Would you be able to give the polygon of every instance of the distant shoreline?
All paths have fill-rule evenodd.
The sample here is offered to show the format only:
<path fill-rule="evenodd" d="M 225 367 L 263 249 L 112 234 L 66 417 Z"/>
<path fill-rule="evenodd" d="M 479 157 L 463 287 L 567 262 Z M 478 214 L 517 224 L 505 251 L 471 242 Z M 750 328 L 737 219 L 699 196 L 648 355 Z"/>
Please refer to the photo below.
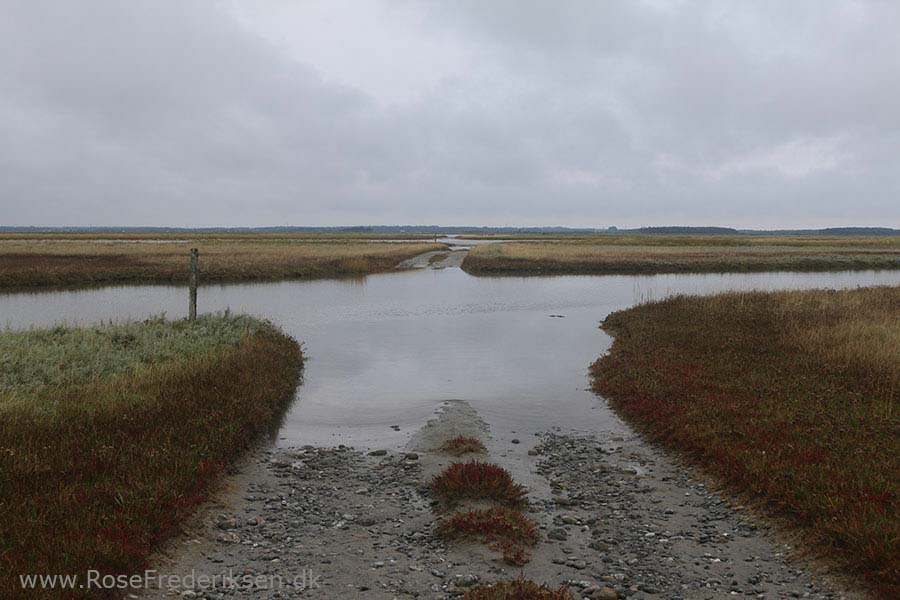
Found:
<path fill-rule="evenodd" d="M 575 235 L 595 234 L 682 235 L 805 235 L 848 236 L 900 236 L 900 229 L 884 227 L 846 227 L 783 229 L 742 229 L 727 227 L 695 226 L 655 226 L 635 228 L 622 228 L 612 227 L 598 228 L 542 227 L 439 226 L 435 225 L 364 225 L 357 226 L 196 227 L 112 226 L 91 227 L 69 226 L 52 227 L 36 226 L 0 226 L 0 234 L 76 234 L 121 233 L 134 234 L 163 233 L 202 234 L 217 233 L 240 234 L 300 234 L 413 235 L 482 235 L 505 234 Z"/>

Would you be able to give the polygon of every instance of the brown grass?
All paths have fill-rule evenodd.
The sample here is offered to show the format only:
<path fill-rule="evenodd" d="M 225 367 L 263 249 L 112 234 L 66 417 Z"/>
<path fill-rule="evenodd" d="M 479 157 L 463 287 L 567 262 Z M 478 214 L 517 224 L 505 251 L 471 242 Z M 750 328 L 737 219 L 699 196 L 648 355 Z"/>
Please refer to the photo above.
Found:
<path fill-rule="evenodd" d="M 262 326 L 231 344 L 181 356 L 176 360 L 125 365 L 99 377 L 76 369 L 47 383 L 38 376 L 0 392 L 0 597 L 101 597 L 99 590 L 22 591 L 19 574 L 84 574 L 91 568 L 106 574 L 128 574 L 145 567 L 148 555 L 178 529 L 180 523 L 202 500 L 228 463 L 273 426 L 292 397 L 303 360 L 298 344 L 269 326 Z M 41 333 L 49 344 L 72 333 L 60 328 Z M 108 336 L 124 348 L 136 342 L 134 326 L 128 336 Z"/>
<path fill-rule="evenodd" d="M 434 234 L 408 233 L 393 233 L 389 234 L 346 232 L 300 232 L 294 233 L 247 231 L 237 231 L 233 230 L 216 232 L 195 230 L 186 232 L 155 232 L 151 231 L 97 232 L 82 231 L 78 232 L 0 232 L 0 242 L 11 241 L 44 241 L 48 240 L 99 241 L 105 242 L 123 240 L 179 241 L 184 240 L 227 241 L 241 240 L 248 241 L 305 241 L 392 240 L 416 240 L 429 241 L 434 239 Z"/>
<path fill-rule="evenodd" d="M 473 588 L 465 593 L 464 600 L 575 600 L 574 596 L 563 587 L 552 589 L 521 578 L 516 580 L 500 582 L 487 586 L 480 586 Z"/>
<path fill-rule="evenodd" d="M 492 548 L 502 553 L 505 561 L 510 565 L 521 566 L 527 563 L 529 559 L 528 549 L 533 547 L 537 544 L 539 537 L 537 525 L 519 510 L 501 506 L 455 513 L 438 524 L 437 534 L 446 539 L 476 539 L 486 543 Z"/>
<path fill-rule="evenodd" d="M 432 493 L 447 506 L 452 507 L 465 500 L 484 500 L 510 507 L 522 507 L 525 503 L 526 488 L 514 482 L 508 471 L 496 465 L 473 460 L 465 463 L 454 463 L 432 479 L 431 486 Z"/>
<path fill-rule="evenodd" d="M 900 596 L 900 423 L 898 419 L 898 392 L 900 388 L 900 287 L 851 290 L 766 293 L 735 293 L 709 297 L 678 297 L 609 315 L 603 326 L 617 335 L 610 353 L 593 364 L 594 387 L 644 433 L 694 459 L 733 488 L 755 498 L 797 525 L 810 537 L 811 546 L 845 563 L 852 572 L 862 575 L 885 597 Z"/>
<path fill-rule="evenodd" d="M 486 449 L 483 443 L 478 439 L 473 437 L 460 435 L 446 441 L 441 445 L 439 450 L 443 453 L 458 457 L 470 453 L 485 453 Z"/>
<path fill-rule="evenodd" d="M 560 240 L 548 240 L 480 245 L 472 249 L 464 260 L 463 269 L 474 274 L 622 274 L 700 272 L 741 272 L 787 270 L 802 271 L 884 269 L 900 269 L 900 237 L 784 236 L 608 235 Z"/>
<path fill-rule="evenodd" d="M 127 237 L 108 239 L 103 243 L 89 239 L 64 236 L 24 239 L 8 237 L 0 243 L 0 289 L 126 282 L 186 282 L 188 278 L 189 249 L 196 246 L 200 251 L 201 282 L 327 277 L 360 275 L 390 270 L 402 261 L 424 252 L 446 248 L 441 244 L 371 242 L 356 238 L 266 238 L 231 235 L 218 237 L 202 236 L 185 242 L 179 237 L 169 238 L 165 244 L 143 239 L 137 241 Z"/>

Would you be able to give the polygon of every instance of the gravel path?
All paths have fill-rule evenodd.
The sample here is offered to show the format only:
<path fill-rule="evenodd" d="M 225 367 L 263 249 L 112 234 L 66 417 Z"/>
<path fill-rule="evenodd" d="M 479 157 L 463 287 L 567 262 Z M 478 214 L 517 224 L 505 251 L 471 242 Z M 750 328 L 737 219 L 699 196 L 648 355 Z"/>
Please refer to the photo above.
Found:
<path fill-rule="evenodd" d="M 194 535 L 176 544 L 156 568 L 161 574 L 194 577 L 174 586 L 170 578 L 160 590 L 145 592 L 143 597 L 160 598 L 447 598 L 458 596 L 473 584 L 517 577 L 521 570 L 505 565 L 497 554 L 477 544 L 446 544 L 432 535 L 434 517 L 426 481 L 453 459 L 433 451 L 442 440 L 457 434 L 477 434 L 487 442 L 491 460 L 498 462 L 529 487 L 529 516 L 540 523 L 542 538 L 530 563 L 520 572 L 527 577 L 553 586 L 568 585 L 577 598 L 708 598 L 739 597 L 772 598 L 855 598 L 863 596 L 842 593 L 785 558 L 789 549 L 777 543 L 771 532 L 738 507 L 733 507 L 636 436 L 609 439 L 549 433 L 497 447 L 477 415 L 465 402 L 448 402 L 442 413 L 414 435 L 406 452 L 377 451 L 366 455 L 348 448 L 305 448 L 261 452 L 252 457 L 205 516 Z"/>
<path fill-rule="evenodd" d="M 466 248 L 456 248 L 446 250 L 427 252 L 408 259 L 400 263 L 396 268 L 400 270 L 415 269 L 432 269 L 459 268 L 468 252 Z"/>

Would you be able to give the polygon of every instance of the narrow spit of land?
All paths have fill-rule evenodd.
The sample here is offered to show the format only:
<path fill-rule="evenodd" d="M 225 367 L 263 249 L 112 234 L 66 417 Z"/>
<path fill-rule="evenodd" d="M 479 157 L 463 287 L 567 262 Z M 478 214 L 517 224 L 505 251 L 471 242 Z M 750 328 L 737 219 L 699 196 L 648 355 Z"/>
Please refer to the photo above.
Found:
<path fill-rule="evenodd" d="M 225 282 L 353 276 L 389 271 L 402 262 L 426 252 L 446 249 L 446 245 L 430 243 L 426 240 L 395 240 L 373 239 L 350 235 L 341 236 L 208 234 L 189 237 L 163 236 L 158 238 L 103 236 L 91 238 L 60 234 L 28 237 L 19 235 L 0 235 L 0 289 L 33 288 L 119 283 L 179 283 L 188 281 L 189 249 L 195 247 L 200 249 L 200 276 L 202 282 Z"/>
<path fill-rule="evenodd" d="M 469 273 L 482 275 L 613 274 L 790 271 L 826 271 L 900 268 L 900 237 L 789 236 L 617 235 L 597 235 L 523 240 L 518 242 L 480 245 L 472 249 L 462 267 Z"/>
<path fill-rule="evenodd" d="M 473 597 L 478 587 L 523 577 L 555 589 L 561 586 L 573 598 L 721 598 L 725 596 L 768 598 L 860 598 L 840 591 L 787 558 L 793 552 L 743 508 L 731 504 L 635 436 L 606 438 L 551 432 L 501 447 L 467 403 L 453 400 L 412 438 L 406 451 L 375 450 L 366 454 L 347 447 L 264 450 L 251 457 L 191 535 L 172 547 L 155 568 L 166 575 L 219 577 L 217 587 L 162 588 L 145 593 L 148 598 L 363 598 L 368 599 Z M 443 442 L 458 435 L 477 437 L 485 442 L 488 452 L 478 459 L 497 463 L 528 488 L 526 515 L 539 525 L 539 540 L 524 567 L 506 565 L 499 553 L 476 542 L 446 541 L 434 533 L 439 519 L 428 487 L 432 477 L 452 462 L 469 460 L 440 453 Z"/>

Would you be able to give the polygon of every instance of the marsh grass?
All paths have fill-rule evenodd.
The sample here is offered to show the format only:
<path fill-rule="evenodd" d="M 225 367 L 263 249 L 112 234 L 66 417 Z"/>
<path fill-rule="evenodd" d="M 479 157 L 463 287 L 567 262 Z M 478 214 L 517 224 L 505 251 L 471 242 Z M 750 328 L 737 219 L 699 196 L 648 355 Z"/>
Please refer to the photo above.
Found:
<path fill-rule="evenodd" d="M 62 326 L 0 333 L 0 393 L 31 393 L 41 386 L 82 384 L 138 370 L 143 367 L 190 356 L 195 356 L 238 344 L 244 336 L 255 334 L 265 324 L 249 317 L 200 316 L 196 322 L 167 320 L 159 317 L 140 322 L 128 322 L 82 328 L 73 328 Z"/>
<path fill-rule="evenodd" d="M 496 464 L 474 461 L 453 463 L 433 478 L 430 487 L 440 507 L 454 509 L 465 503 L 476 506 L 482 503 L 490 503 L 489 507 L 462 509 L 442 517 L 435 529 L 438 535 L 448 540 L 471 539 L 485 543 L 492 549 L 501 553 L 506 563 L 515 566 L 524 566 L 530 559 L 530 549 L 537 544 L 539 537 L 537 525 L 523 513 L 523 509 L 527 504 L 525 488 L 514 482 L 509 472 Z M 477 438 L 459 436 L 448 441 L 443 446 L 458 449 L 485 448 Z"/>
<path fill-rule="evenodd" d="M 0 289 L 81 285 L 122 282 L 186 282 L 189 274 L 189 248 L 200 248 L 200 282 L 261 280 L 348 276 L 388 271 L 402 261 L 427 251 L 445 249 L 445 245 L 426 243 L 397 243 L 370 241 L 356 237 L 255 237 L 235 235 L 202 236 L 185 241 L 170 237 L 166 243 L 140 238 L 105 239 L 103 243 L 90 239 L 60 235 L 55 237 L 27 238 L 7 237 L 0 245 Z"/>
<path fill-rule="evenodd" d="M 440 446 L 439 451 L 446 454 L 458 457 L 469 453 L 478 454 L 485 453 L 486 449 L 483 443 L 478 439 L 474 437 L 460 435 L 447 440 Z"/>
<path fill-rule="evenodd" d="M 731 486 L 796 524 L 810 537 L 812 547 L 838 559 L 863 576 L 886 598 L 900 594 L 900 431 L 898 424 L 898 393 L 900 389 L 900 287 L 834 291 L 732 293 L 708 297 L 677 297 L 610 315 L 603 326 L 616 335 L 610 353 L 593 364 L 594 389 L 605 396 L 631 422 L 654 439 L 685 453 Z"/>
<path fill-rule="evenodd" d="M 432 479 L 431 486 L 432 493 L 446 506 L 453 507 L 466 500 L 479 501 L 489 501 L 512 508 L 524 507 L 526 491 L 524 487 L 514 482 L 508 471 L 494 464 L 473 460 L 465 463 L 454 463 Z"/>
<path fill-rule="evenodd" d="M 0 335 L 4 352 L 25 352 L 40 363 L 28 369 L 13 361 L 14 375 L 4 370 L 0 396 L 0 574 L 0 597 L 17 597 L 21 592 L 16 575 L 22 573 L 83 573 L 92 568 L 108 574 L 132 573 L 146 566 L 147 556 L 178 529 L 180 523 L 203 499 L 227 464 L 275 424 L 293 396 L 303 359 L 298 344 L 266 323 L 245 317 L 203 317 L 195 323 L 153 321 L 82 329 L 53 329 Z M 72 597 L 75 593 L 29 591 L 29 597 Z"/>
<path fill-rule="evenodd" d="M 564 587 L 552 589 L 529 580 L 520 578 L 512 581 L 504 581 L 489 585 L 475 587 L 465 593 L 464 600 L 575 600 L 574 596 Z"/>
<path fill-rule="evenodd" d="M 573 273 L 596 274 L 618 274 L 794 270 L 799 271 L 881 269 L 900 269 L 900 237 L 782 236 L 710 236 L 688 235 L 643 236 L 629 235 L 603 235 L 565 239 L 500 243 L 476 246 L 468 254 L 463 263 L 464 270 L 476 274 L 558 274 Z"/>
<path fill-rule="evenodd" d="M 522 566 L 529 561 L 529 549 L 535 546 L 539 539 L 538 528 L 536 524 L 519 510 L 501 506 L 496 506 L 490 508 L 456 512 L 439 523 L 436 531 L 438 535 L 448 540 L 473 539 L 486 543 L 493 549 L 502 553 L 505 562 L 514 566 Z"/>
<path fill-rule="evenodd" d="M 434 234 L 414 233 L 392 233 L 388 234 L 356 232 L 296 232 L 222 231 L 209 231 L 196 230 L 184 232 L 125 231 L 119 232 L 102 231 L 60 232 L 0 232 L 0 243 L 19 241 L 78 241 L 107 243 L 121 241 L 150 241 L 156 243 L 165 243 L 182 241 L 187 239 L 202 241 L 268 241 L 284 242 L 307 241 L 317 242 L 324 241 L 408 241 L 412 240 L 429 241 L 434 239 Z"/>

